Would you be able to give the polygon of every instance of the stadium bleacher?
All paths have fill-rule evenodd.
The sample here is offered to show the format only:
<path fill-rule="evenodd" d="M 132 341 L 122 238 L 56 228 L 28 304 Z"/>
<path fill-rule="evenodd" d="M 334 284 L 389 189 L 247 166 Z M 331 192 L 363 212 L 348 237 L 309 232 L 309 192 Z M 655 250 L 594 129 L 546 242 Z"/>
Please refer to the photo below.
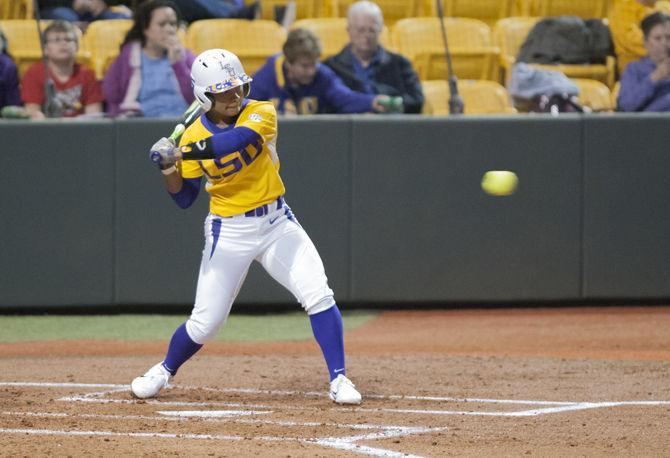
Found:
<path fill-rule="evenodd" d="M 460 82 L 467 99 L 477 92 L 503 94 L 518 51 L 529 31 L 542 17 L 569 14 L 587 18 L 605 18 L 614 0 L 442 0 L 448 39 L 456 76 L 466 81 Z M 436 19 L 436 5 L 434 0 L 376 0 L 384 13 L 386 23 L 380 39 L 383 46 L 408 57 L 429 92 L 441 98 L 449 90 L 441 84 L 447 79 L 445 54 L 439 23 Z M 182 41 L 195 53 L 214 47 L 224 47 L 238 54 L 252 73 L 270 56 L 280 51 L 287 32 L 273 18 L 276 7 L 285 7 L 290 0 L 269 0 L 262 2 L 262 19 L 253 21 L 222 19 L 194 21 L 180 32 Z M 354 0 L 296 0 L 296 20 L 290 28 L 303 27 L 312 30 L 322 41 L 324 59 L 338 52 L 348 41 L 346 29 L 346 10 Z M 9 50 L 22 75 L 30 64 L 41 58 L 40 43 L 30 0 L 5 0 L 0 7 L 0 27 L 8 38 Z M 556 65 L 539 67 L 561 71 L 576 81 L 583 92 L 582 101 L 596 111 L 607 111 L 615 109 L 616 85 L 616 62 L 612 55 L 603 65 Z M 78 60 L 92 68 L 100 80 L 119 51 L 119 46 L 133 21 L 127 20 L 93 21 L 81 36 Z M 511 106 L 501 105 L 492 111 L 473 102 L 467 113 L 508 112 Z M 439 114 L 438 103 L 433 107 L 427 107 L 423 114 Z M 42 21 L 42 29 L 47 21 Z"/>

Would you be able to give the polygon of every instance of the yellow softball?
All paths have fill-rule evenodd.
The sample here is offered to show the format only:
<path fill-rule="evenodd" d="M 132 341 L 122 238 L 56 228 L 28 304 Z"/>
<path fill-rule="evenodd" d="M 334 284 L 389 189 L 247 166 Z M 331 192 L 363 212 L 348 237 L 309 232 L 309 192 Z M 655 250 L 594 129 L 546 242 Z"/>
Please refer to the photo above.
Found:
<path fill-rule="evenodd" d="M 516 191 L 518 184 L 518 177 L 513 171 L 499 170 L 495 171 L 488 171 L 482 176 L 481 187 L 487 194 L 495 196 L 508 196 L 512 194 Z"/>

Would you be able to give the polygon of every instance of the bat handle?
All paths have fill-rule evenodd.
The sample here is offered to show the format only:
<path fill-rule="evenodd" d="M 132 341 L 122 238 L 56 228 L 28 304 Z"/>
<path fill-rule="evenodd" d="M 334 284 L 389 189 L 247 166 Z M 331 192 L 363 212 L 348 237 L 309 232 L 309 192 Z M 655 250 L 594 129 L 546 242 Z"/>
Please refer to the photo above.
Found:
<path fill-rule="evenodd" d="M 172 133 L 169 138 L 173 140 L 176 143 L 181 136 L 184 132 L 185 128 L 184 124 L 179 123 L 181 124 L 176 125 Z"/>

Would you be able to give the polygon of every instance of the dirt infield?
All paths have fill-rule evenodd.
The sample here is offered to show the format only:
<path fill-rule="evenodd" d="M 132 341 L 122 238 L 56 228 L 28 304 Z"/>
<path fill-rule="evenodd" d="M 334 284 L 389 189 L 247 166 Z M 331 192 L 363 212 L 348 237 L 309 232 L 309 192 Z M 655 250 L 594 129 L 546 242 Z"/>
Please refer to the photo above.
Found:
<path fill-rule="evenodd" d="M 214 342 L 183 367 L 170 388 L 153 401 L 139 401 L 129 396 L 127 383 L 162 357 L 166 342 L 115 342 L 103 341 L 0 344 L 0 456 L 363 456 L 526 455 L 557 456 L 577 455 L 668 456 L 670 441 L 670 307 L 603 308 L 389 312 L 346 335 L 349 374 L 364 395 L 364 403 L 356 408 L 335 406 L 326 397 L 325 365 L 314 342 L 254 343 Z"/>

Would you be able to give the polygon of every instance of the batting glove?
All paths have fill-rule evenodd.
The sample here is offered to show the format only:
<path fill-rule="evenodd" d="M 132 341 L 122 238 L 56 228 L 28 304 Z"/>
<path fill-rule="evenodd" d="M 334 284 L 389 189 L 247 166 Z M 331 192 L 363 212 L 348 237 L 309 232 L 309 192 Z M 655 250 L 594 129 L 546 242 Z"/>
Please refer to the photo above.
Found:
<path fill-rule="evenodd" d="M 162 169 L 168 168 L 176 163 L 181 157 L 181 152 L 176 146 L 174 140 L 169 138 L 163 137 L 152 146 L 150 152 L 150 160 Z"/>

